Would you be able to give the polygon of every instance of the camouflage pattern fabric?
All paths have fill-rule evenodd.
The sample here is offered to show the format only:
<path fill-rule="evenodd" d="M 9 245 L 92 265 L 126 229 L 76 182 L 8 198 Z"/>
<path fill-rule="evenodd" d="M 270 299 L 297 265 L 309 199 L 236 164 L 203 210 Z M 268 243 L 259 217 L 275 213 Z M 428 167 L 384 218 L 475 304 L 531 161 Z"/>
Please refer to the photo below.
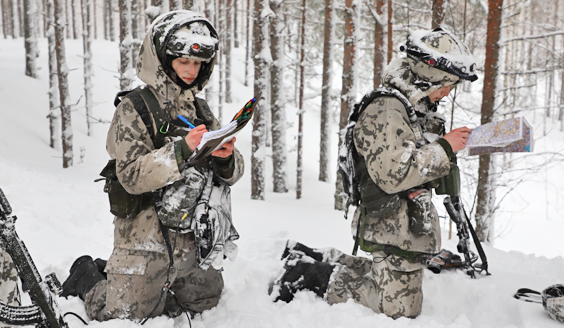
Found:
<path fill-rule="evenodd" d="M 402 258 L 392 255 L 387 255 L 382 252 L 373 252 L 373 260 L 357 257 L 347 256 L 339 263 L 364 263 L 371 262 L 371 275 L 367 275 L 368 272 L 358 269 L 367 267 L 364 265 L 360 266 L 356 265 L 351 266 L 343 265 L 339 266 L 332 275 L 326 295 L 327 302 L 333 304 L 346 302 L 351 297 L 355 302 L 370 308 L 377 313 L 382 313 L 395 319 L 401 317 L 415 318 L 421 312 L 423 296 L 422 291 L 422 279 L 424 265 L 417 263 L 413 264 Z"/>
<path fill-rule="evenodd" d="M 100 281 L 85 297 L 86 312 L 91 319 L 101 321 L 119 318 L 134 318 L 141 319 L 147 317 L 158 303 L 158 307 L 152 315 L 153 317 L 164 314 L 174 317 L 183 313 L 179 302 L 192 316 L 212 308 L 218 304 L 224 283 L 220 272 L 212 268 L 205 271 L 199 268 L 196 257 L 194 238 L 194 234 L 186 234 L 177 239 L 177 246 L 174 251 L 174 269 L 170 272 L 171 289 L 176 296 L 166 293 L 160 302 L 162 286 L 167 279 L 167 270 L 169 263 L 168 254 L 157 252 L 127 249 L 114 249 L 111 257 L 106 266 L 107 280 Z M 170 236 L 173 241 L 176 236 L 171 230 Z M 180 239 L 184 244 L 178 245 Z"/>
<path fill-rule="evenodd" d="M 18 276 L 16 268 L 9 254 L 0 248 L 0 301 L 8 305 L 17 306 L 21 306 L 21 297 L 18 286 Z M 13 326 L 0 322 L 0 327 L 11 327 Z"/>
<path fill-rule="evenodd" d="M 114 250 L 108 262 L 108 280 L 100 282 L 88 294 L 85 301 L 88 315 L 93 319 L 104 320 L 111 318 L 141 319 L 149 313 L 156 303 L 165 280 L 168 266 L 168 256 L 155 208 L 151 206 L 130 219 L 114 217 Z M 125 190 L 132 194 L 140 194 L 160 189 L 182 178 L 177 157 L 178 141 L 170 142 L 156 150 L 145 125 L 127 96 L 117 107 L 108 135 L 106 147 L 111 158 L 116 160 L 116 173 Z M 218 130 L 221 126 L 209 109 L 195 107 L 195 94 L 199 92 L 209 79 L 214 60 L 207 64 L 206 71 L 199 76 L 197 86 L 184 90 L 166 74 L 157 56 L 151 31 L 146 36 L 143 42 L 137 66 L 137 75 L 155 95 L 160 106 L 172 121 L 179 113 L 194 123 L 197 118 L 209 123 L 208 130 Z M 171 273 L 171 282 L 177 289 L 177 296 L 181 302 L 187 304 L 190 312 L 197 313 L 216 305 L 223 286 L 221 275 L 213 267 L 204 272 L 196 268 L 194 247 L 178 247 L 175 251 L 175 271 Z M 222 170 L 212 166 L 217 176 L 229 186 L 237 182 L 244 173 L 244 164 L 242 155 L 235 149 L 233 154 L 232 169 Z M 171 233 L 171 239 L 176 238 L 176 245 L 188 245 L 193 239 L 193 235 Z M 152 120 L 156 132 L 158 127 Z M 161 314 L 161 308 L 154 315 Z M 196 16 L 186 14 L 187 18 Z"/>

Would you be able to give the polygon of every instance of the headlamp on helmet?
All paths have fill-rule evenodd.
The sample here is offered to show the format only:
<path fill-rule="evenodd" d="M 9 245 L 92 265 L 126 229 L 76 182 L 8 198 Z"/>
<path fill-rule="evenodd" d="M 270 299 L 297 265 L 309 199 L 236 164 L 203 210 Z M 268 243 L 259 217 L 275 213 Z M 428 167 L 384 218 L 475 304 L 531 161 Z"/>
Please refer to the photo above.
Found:
<path fill-rule="evenodd" d="M 215 53 L 218 48 L 218 39 L 212 35 L 204 22 L 194 22 L 187 26 L 184 26 L 180 28 L 171 36 L 166 45 L 166 53 L 173 56 L 208 62 L 215 56 Z"/>
<path fill-rule="evenodd" d="M 461 42 L 452 34 L 439 27 L 431 31 L 416 31 L 408 35 L 406 44 L 400 46 L 400 50 L 406 52 L 408 57 L 417 62 L 422 62 L 432 67 L 449 73 L 457 76 L 461 79 L 467 80 L 472 82 L 477 80 L 476 69 L 476 65 L 472 56 L 465 45 Z"/>

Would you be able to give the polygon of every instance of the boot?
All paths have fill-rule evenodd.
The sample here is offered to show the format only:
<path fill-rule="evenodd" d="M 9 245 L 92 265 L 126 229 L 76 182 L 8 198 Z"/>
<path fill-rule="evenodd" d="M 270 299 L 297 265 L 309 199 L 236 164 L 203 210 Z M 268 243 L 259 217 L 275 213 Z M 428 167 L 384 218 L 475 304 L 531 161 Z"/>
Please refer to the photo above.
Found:
<path fill-rule="evenodd" d="M 291 254 L 288 258 L 285 265 L 286 270 L 283 274 L 274 284 L 279 289 L 279 294 L 274 302 L 281 300 L 287 302 L 292 301 L 296 292 L 302 290 L 310 290 L 320 297 L 323 297 L 328 287 L 330 277 L 333 272 L 335 265 L 312 260 L 307 258 L 301 258 L 301 256 L 296 254 Z"/>
<path fill-rule="evenodd" d="M 91 257 L 87 255 L 80 257 L 75 261 L 71 267 L 69 276 L 63 284 L 61 296 L 68 298 L 68 296 L 79 296 L 83 301 L 85 295 L 100 281 L 105 279 L 103 275 L 98 271 L 98 267 Z"/>
<path fill-rule="evenodd" d="M 98 258 L 93 262 L 95 263 L 97 267 L 99 272 L 103 275 L 105 279 L 107 279 L 107 275 L 105 272 L 105 268 L 107 264 L 107 260 L 103 260 L 103 259 Z"/>
<path fill-rule="evenodd" d="M 318 250 L 310 248 L 301 243 L 289 240 L 288 240 L 282 256 L 281 259 L 284 260 L 288 257 L 290 253 L 298 251 L 301 252 L 317 261 L 323 261 L 323 252 L 319 252 Z"/>

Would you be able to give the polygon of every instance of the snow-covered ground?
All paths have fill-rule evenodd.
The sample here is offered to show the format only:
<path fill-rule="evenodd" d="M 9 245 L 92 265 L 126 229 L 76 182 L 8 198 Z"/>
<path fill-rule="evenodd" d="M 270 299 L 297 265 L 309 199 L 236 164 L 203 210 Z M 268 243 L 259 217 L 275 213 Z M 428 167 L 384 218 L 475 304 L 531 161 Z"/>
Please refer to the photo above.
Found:
<path fill-rule="evenodd" d="M 564 179 L 562 165 L 557 163 L 528 177 L 503 201 L 497 221 L 501 235 L 494 245 L 484 245 L 492 275 L 473 280 L 461 272 L 448 272 L 436 275 L 427 270 L 424 279 L 424 302 L 422 315 L 416 319 L 391 319 L 351 302 L 330 306 L 310 292 L 300 292 L 292 303 L 273 303 L 267 292 L 268 284 L 281 270 L 280 256 L 287 239 L 293 239 L 314 247 L 334 247 L 350 253 L 353 243 L 350 234 L 350 220 L 343 219 L 343 213 L 333 210 L 334 183 L 318 182 L 319 112 L 314 109 L 305 112 L 303 195 L 301 200 L 295 200 L 295 150 L 288 155 L 288 194 L 274 194 L 269 178 L 265 202 L 250 200 L 250 183 L 251 127 L 244 129 L 237 137 L 237 144 L 247 163 L 245 175 L 232 189 L 234 221 L 241 236 L 237 261 L 225 263 L 225 290 L 218 306 L 193 319 L 192 327 L 393 327 L 444 327 L 455 328 L 478 327 L 563 327 L 547 316 L 541 305 L 517 301 L 511 297 L 519 287 L 541 290 L 550 285 L 564 282 L 564 249 L 561 239 L 564 223 L 562 210 L 558 208 Z M 39 78 L 33 79 L 24 76 L 24 39 L 0 39 L 0 185 L 18 217 L 17 231 L 26 244 L 42 276 L 54 271 L 63 282 L 74 259 L 84 254 L 107 259 L 112 250 L 113 224 L 102 182 L 94 183 L 108 158 L 105 149 L 106 123 L 94 123 L 92 136 L 87 136 L 83 98 L 73 112 L 75 166 L 63 170 L 61 151 L 49 148 L 47 48 L 45 39 L 40 39 Z M 119 87 L 117 69 L 119 62 L 117 42 L 95 41 L 93 46 L 94 58 L 94 116 L 109 123 L 114 111 L 113 98 Z M 76 103 L 82 93 L 82 43 L 76 40 L 66 40 L 72 103 Z M 233 103 L 225 106 L 224 117 L 230 118 L 252 95 L 252 88 L 243 86 L 244 73 L 243 48 L 236 51 L 233 93 Z M 535 153 L 562 151 L 564 138 L 562 132 L 552 131 L 537 143 Z M 174 319 L 159 317 L 146 322 L 145 327 L 189 327 L 185 316 Z M 81 299 L 59 299 L 63 311 L 73 311 L 86 318 Z M 138 327 L 137 322 L 114 320 L 107 322 L 89 322 L 91 327 Z M 296 144 L 297 124 L 289 124 L 288 139 L 290 148 Z M 443 234 L 443 247 L 455 251 L 457 239 L 448 240 L 446 229 Z M 529 155 L 518 164 L 527 167 L 535 165 L 540 161 Z M 335 167 L 337 134 L 333 135 L 332 167 Z M 84 326 L 76 318 L 66 317 L 71 327 Z M 298 121 L 294 110 L 288 106 L 289 121 Z M 267 159 L 268 177 L 272 169 Z M 442 207 L 438 198 L 437 207 Z"/>

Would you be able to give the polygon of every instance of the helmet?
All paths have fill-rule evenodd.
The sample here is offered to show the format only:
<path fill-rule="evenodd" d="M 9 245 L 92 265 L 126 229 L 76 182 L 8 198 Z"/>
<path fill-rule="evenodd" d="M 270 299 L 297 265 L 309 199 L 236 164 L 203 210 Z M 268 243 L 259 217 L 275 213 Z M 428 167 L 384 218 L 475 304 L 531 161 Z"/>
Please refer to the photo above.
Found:
<path fill-rule="evenodd" d="M 218 39 L 212 35 L 208 26 L 204 22 L 198 21 L 181 27 L 172 34 L 166 45 L 166 54 L 190 59 L 202 61 L 208 63 L 215 55 L 218 43 Z"/>
<path fill-rule="evenodd" d="M 548 313 L 551 318 L 564 324 L 564 285 L 557 284 L 550 286 L 543 290 L 541 294 L 542 302 L 543 306 Z"/>
<path fill-rule="evenodd" d="M 446 82 L 456 83 L 459 79 L 466 80 L 473 82 L 478 79 L 475 72 L 476 66 L 474 59 L 466 46 L 451 33 L 440 27 L 431 31 L 425 30 L 413 31 L 408 35 L 406 44 L 400 47 L 400 51 L 406 51 L 408 58 L 411 58 L 410 64 L 412 71 L 417 74 L 427 82 L 435 83 Z M 449 74 L 433 74 L 435 68 Z"/>

